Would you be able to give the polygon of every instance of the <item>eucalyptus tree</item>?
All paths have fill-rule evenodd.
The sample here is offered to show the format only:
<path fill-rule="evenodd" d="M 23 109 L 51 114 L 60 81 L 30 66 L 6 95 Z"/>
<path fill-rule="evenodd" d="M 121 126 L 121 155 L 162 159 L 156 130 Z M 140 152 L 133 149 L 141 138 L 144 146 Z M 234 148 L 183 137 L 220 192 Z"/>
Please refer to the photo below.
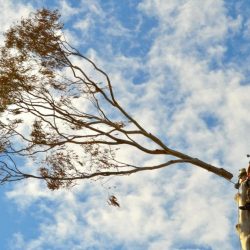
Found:
<path fill-rule="evenodd" d="M 33 178 L 45 181 L 49 189 L 53 190 L 74 185 L 78 180 L 102 178 L 109 176 L 117 176 L 128 175 L 144 171 L 155 170 L 167 167 L 174 164 L 188 164 L 205 169 L 228 180 L 232 179 L 233 175 L 225 169 L 217 167 L 172 148 L 165 144 L 160 138 L 153 134 L 144 127 L 129 114 L 116 97 L 111 81 L 107 73 L 96 64 L 91 58 L 87 57 L 69 43 L 63 35 L 63 25 L 60 21 L 60 14 L 56 11 L 45 9 L 40 9 L 11 27 L 5 34 L 5 44 L 1 48 L 0 53 L 0 150 L 1 156 L 0 175 L 2 184 L 10 182 Z M 156 157 L 165 156 L 162 164 L 143 166 L 122 161 L 119 157 L 118 151 L 126 150 L 127 147 Z M 20 162 L 21 158 L 28 159 L 32 162 L 33 168 L 24 168 Z M 116 196 L 111 196 L 110 204 L 119 206 Z"/>

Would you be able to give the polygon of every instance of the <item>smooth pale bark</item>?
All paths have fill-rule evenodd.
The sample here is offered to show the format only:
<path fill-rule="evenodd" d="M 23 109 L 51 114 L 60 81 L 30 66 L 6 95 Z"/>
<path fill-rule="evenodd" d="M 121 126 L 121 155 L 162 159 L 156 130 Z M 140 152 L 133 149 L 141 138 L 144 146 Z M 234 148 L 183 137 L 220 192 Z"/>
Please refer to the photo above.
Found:
<path fill-rule="evenodd" d="M 237 231 L 239 235 L 241 244 L 242 250 L 250 250 L 250 210 L 240 210 L 239 208 L 239 220 L 237 225 L 236 226 Z M 248 186 L 247 185 L 247 181 L 245 181 L 241 184 L 239 193 L 236 196 L 236 202 L 237 202 L 239 206 L 244 205 L 245 205 L 247 198 L 247 190 Z"/>

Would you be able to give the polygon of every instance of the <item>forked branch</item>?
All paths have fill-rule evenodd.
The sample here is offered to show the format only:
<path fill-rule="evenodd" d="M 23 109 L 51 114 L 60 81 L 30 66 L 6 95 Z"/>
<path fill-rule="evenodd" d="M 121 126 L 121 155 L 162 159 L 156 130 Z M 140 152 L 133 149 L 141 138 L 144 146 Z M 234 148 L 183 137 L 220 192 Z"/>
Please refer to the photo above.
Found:
<path fill-rule="evenodd" d="M 232 178 L 232 174 L 225 170 L 211 165 L 170 148 L 158 137 L 149 132 L 136 121 L 120 104 L 116 98 L 111 81 L 107 73 L 98 67 L 95 62 L 70 45 L 63 36 L 62 30 L 63 26 L 59 20 L 60 16 L 58 12 L 43 9 L 31 14 L 29 18 L 21 20 L 21 23 L 13 26 L 5 34 L 6 39 L 0 53 L 0 102 L 2 115 L 0 119 L 0 129 L 1 137 L 0 148 L 1 158 L 0 167 L 1 183 L 31 178 L 42 179 L 46 181 L 50 189 L 57 189 L 61 187 L 73 185 L 76 180 L 87 179 L 118 175 L 128 175 L 139 172 L 164 168 L 170 165 L 182 163 L 188 163 L 205 169 L 229 180 Z M 117 155 L 117 149 L 125 151 L 127 147 L 132 147 L 135 151 L 154 156 L 162 155 L 166 158 L 162 164 L 149 166 L 133 165 L 121 161 Z M 33 162 L 37 174 L 25 172 L 18 164 L 18 157 L 30 158 Z"/>

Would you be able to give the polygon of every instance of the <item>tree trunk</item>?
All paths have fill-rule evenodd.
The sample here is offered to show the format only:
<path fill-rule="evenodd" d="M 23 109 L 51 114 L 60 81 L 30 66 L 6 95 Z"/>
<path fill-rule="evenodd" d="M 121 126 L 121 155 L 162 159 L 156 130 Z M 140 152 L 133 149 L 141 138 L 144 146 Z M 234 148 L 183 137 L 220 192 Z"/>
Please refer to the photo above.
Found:
<path fill-rule="evenodd" d="M 236 226 L 237 231 L 239 235 L 241 244 L 242 250 L 250 250 L 250 210 L 240 210 L 239 208 L 239 220 L 237 225 Z M 247 181 L 244 181 L 240 186 L 240 191 L 236 196 L 236 200 L 239 206 L 245 205 L 247 198 L 247 189 L 249 188 L 247 184 Z"/>

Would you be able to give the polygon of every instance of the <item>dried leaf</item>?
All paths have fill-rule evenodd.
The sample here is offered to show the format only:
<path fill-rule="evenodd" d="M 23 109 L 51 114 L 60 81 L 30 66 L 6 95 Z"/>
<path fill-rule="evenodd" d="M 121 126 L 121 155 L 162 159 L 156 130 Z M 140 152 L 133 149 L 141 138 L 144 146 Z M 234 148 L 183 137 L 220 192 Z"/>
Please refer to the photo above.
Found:
<path fill-rule="evenodd" d="M 112 195 L 110 196 L 109 197 L 108 204 L 112 206 L 120 207 L 120 203 L 119 205 L 117 198 L 113 195 Z"/>

